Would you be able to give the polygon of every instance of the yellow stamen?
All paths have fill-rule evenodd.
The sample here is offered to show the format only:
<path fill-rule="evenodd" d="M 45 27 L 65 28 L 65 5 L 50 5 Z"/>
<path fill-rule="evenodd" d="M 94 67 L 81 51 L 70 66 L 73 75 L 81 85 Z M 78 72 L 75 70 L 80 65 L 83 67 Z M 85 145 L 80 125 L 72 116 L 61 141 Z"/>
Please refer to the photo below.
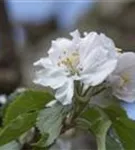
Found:
<path fill-rule="evenodd" d="M 78 72 L 76 68 L 77 64 L 78 66 L 79 60 L 79 53 L 75 52 L 72 53 L 72 54 L 63 59 L 58 62 L 59 67 L 61 63 L 62 64 L 64 65 L 70 70 L 71 74 L 79 73 Z"/>
<path fill-rule="evenodd" d="M 120 87 L 122 87 L 126 85 L 126 84 L 130 82 L 129 76 L 127 74 L 123 74 L 121 77 L 122 81 L 121 79 Z"/>
<path fill-rule="evenodd" d="M 116 48 L 116 51 L 120 53 L 123 51 L 122 49 L 118 48 Z"/>

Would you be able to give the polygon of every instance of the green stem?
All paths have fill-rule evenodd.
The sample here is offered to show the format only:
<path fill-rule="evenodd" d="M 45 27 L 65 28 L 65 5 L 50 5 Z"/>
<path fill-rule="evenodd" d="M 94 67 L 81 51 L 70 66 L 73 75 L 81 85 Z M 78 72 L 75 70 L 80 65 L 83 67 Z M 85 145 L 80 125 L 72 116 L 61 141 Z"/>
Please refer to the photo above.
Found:
<path fill-rule="evenodd" d="M 96 91 L 96 92 L 92 94 L 92 98 L 93 97 L 97 95 L 107 89 L 104 87 L 102 88 L 98 91 Z"/>
<path fill-rule="evenodd" d="M 88 95 L 89 93 L 90 91 L 91 93 L 90 89 L 91 91 L 91 86 L 89 86 L 85 91 L 82 96 L 83 97 Z"/>
<path fill-rule="evenodd" d="M 109 120 L 107 120 L 103 125 L 103 127 L 101 124 L 101 133 L 96 136 L 96 138 L 98 150 L 106 150 L 106 136 L 109 129 L 111 125 L 111 121 Z"/>
<path fill-rule="evenodd" d="M 106 150 L 106 147 L 105 142 L 106 136 L 104 135 L 105 136 L 101 136 L 97 137 L 97 142 L 98 150 Z"/>

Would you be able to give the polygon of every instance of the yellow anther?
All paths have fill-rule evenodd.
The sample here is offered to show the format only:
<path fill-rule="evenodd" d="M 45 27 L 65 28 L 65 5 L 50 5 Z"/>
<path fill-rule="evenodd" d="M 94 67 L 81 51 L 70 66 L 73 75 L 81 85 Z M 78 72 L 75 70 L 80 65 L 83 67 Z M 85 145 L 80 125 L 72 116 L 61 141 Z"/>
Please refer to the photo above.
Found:
<path fill-rule="evenodd" d="M 122 49 L 118 48 L 116 48 L 116 51 L 120 53 L 123 51 Z"/>
<path fill-rule="evenodd" d="M 78 72 L 76 68 L 76 67 L 79 63 L 79 53 L 75 52 L 71 53 L 70 55 L 59 61 L 58 65 L 60 66 L 60 64 L 63 64 L 64 65 L 70 70 L 71 74 L 79 73 Z"/>
<path fill-rule="evenodd" d="M 125 83 L 127 83 L 131 80 L 129 80 L 129 76 L 124 74 L 122 77 Z"/>
<path fill-rule="evenodd" d="M 125 85 L 130 82 L 129 76 L 125 74 L 124 73 L 121 77 L 121 80 L 120 87 L 126 86 Z"/>

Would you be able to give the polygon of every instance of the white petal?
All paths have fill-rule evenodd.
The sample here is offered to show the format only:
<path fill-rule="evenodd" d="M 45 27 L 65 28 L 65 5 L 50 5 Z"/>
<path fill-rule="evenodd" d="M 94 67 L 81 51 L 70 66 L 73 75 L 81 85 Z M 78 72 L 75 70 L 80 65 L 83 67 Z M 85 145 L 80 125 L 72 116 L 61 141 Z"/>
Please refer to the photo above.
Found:
<path fill-rule="evenodd" d="M 73 93 L 74 87 L 72 78 L 68 78 L 64 73 L 65 72 L 61 72 L 63 71 L 59 69 L 54 67 L 50 67 L 50 68 L 43 69 L 39 71 L 36 72 L 36 80 L 35 78 L 34 83 L 44 86 L 49 86 L 53 89 L 54 89 L 56 94 L 55 95 L 57 100 L 61 102 L 64 105 L 71 104 L 72 102 Z"/>
<path fill-rule="evenodd" d="M 72 41 L 66 38 L 59 38 L 54 41 L 52 41 L 52 47 L 54 51 L 59 51 L 63 52 L 63 50 L 68 49 L 71 45 L 72 42 L 70 42 Z"/>
<path fill-rule="evenodd" d="M 85 57 L 85 60 L 81 60 L 81 62 L 83 69 L 83 73 L 87 73 L 90 69 L 90 71 L 95 71 L 99 65 L 100 66 L 105 60 L 106 62 L 108 52 L 101 47 L 98 47 L 94 49 Z"/>
<path fill-rule="evenodd" d="M 116 69 L 116 73 L 119 73 L 126 70 L 126 69 L 131 68 L 134 70 L 135 70 L 134 67 L 135 69 L 135 53 L 131 52 L 124 52 L 126 53 L 121 53 L 123 54 L 119 55 L 119 59 L 118 64 Z"/>
<path fill-rule="evenodd" d="M 128 102 L 134 102 L 135 100 L 135 53 L 129 52 L 128 52 L 120 55 L 119 58 L 118 65 L 116 69 L 112 74 L 113 75 L 109 76 L 108 80 L 112 86 L 113 94 L 120 99 L 125 101 Z"/>
<path fill-rule="evenodd" d="M 135 102 L 135 89 L 131 91 L 125 90 L 127 89 L 123 90 L 117 89 L 118 90 L 114 90 L 113 93 L 113 94 L 121 100 L 122 100 L 129 103 Z"/>
<path fill-rule="evenodd" d="M 70 33 L 70 34 L 73 38 L 73 40 L 72 41 L 77 44 L 80 42 L 81 38 L 80 39 L 80 34 L 78 30 L 76 30 Z"/>
<path fill-rule="evenodd" d="M 113 84 L 112 83 L 113 94 L 121 100 L 125 101 L 130 103 L 135 101 L 135 81 L 132 81 L 128 83 L 125 83 L 123 87 L 119 84 L 121 84 L 120 81 L 119 79 L 118 81 L 118 77 L 116 81 L 115 82 L 115 78 Z"/>
<path fill-rule="evenodd" d="M 67 79 L 64 85 L 60 88 L 56 90 L 56 96 L 55 94 L 56 98 L 57 99 L 64 105 L 67 105 L 72 103 L 72 99 L 74 90 L 74 86 L 73 81 L 71 78 L 67 78 Z"/>
<path fill-rule="evenodd" d="M 6 95 L 2 94 L 0 96 L 0 104 L 2 104 L 2 105 L 6 103 L 7 102 L 7 98 Z"/>
<path fill-rule="evenodd" d="M 115 45 L 112 39 L 111 39 L 104 34 L 102 32 L 100 35 L 100 38 L 105 48 L 106 47 L 108 49 L 112 49 L 110 50 L 114 49 L 115 52 Z"/>
<path fill-rule="evenodd" d="M 51 67 L 49 68 L 43 69 L 39 71 L 36 72 L 36 80 L 35 78 L 34 83 L 39 84 L 43 86 L 49 86 L 54 89 L 56 89 L 62 86 L 64 83 L 66 79 L 66 78 L 61 70 L 58 70 L 56 67 L 56 70 L 53 66 L 53 68 Z"/>
<path fill-rule="evenodd" d="M 52 45 L 49 51 L 48 50 L 49 57 L 54 64 L 58 64 L 57 63 L 60 57 L 64 57 L 64 51 L 69 52 L 67 51 L 72 51 L 72 44 L 71 40 L 64 38 L 61 38 L 57 39 L 58 40 L 52 42 Z"/>
<path fill-rule="evenodd" d="M 88 84 L 88 82 L 91 86 L 95 86 L 101 84 L 107 77 L 115 68 L 117 62 L 116 61 L 116 60 L 112 61 L 111 61 L 105 64 L 103 67 L 106 67 L 102 70 L 98 70 L 100 71 L 95 72 L 92 74 L 93 73 L 90 74 L 82 75 L 82 82 L 86 83 L 84 84 Z"/>
<path fill-rule="evenodd" d="M 80 43 L 80 58 L 81 60 L 85 60 L 85 59 L 87 56 L 91 51 L 92 50 L 94 50 L 92 49 L 100 45 L 99 37 L 97 33 L 95 32 L 91 32 L 83 38 Z"/>
<path fill-rule="evenodd" d="M 88 84 L 88 83 L 93 86 L 97 85 L 103 82 L 108 76 L 110 74 L 113 72 L 117 64 L 117 60 L 116 59 L 112 59 L 112 61 L 110 57 L 108 57 L 108 52 L 106 51 L 101 47 L 98 48 L 93 50 L 85 60 L 82 67 L 83 67 L 83 70 L 81 76 L 82 81 L 86 84 Z"/>
<path fill-rule="evenodd" d="M 52 65 L 52 63 L 50 59 L 48 58 L 41 58 L 41 59 L 35 62 L 34 65 L 35 66 L 40 66 L 44 67 Z"/>

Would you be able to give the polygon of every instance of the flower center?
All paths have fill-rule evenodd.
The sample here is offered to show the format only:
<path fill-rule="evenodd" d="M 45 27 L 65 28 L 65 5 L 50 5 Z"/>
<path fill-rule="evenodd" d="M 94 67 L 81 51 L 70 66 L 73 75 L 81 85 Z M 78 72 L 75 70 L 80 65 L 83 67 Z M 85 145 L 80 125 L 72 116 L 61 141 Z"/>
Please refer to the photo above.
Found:
<path fill-rule="evenodd" d="M 126 84 L 130 82 L 129 76 L 125 74 L 124 73 L 121 77 L 120 87 L 122 87 L 126 85 Z"/>
<path fill-rule="evenodd" d="M 66 68 L 70 71 L 71 75 L 78 74 L 79 73 L 77 67 L 78 63 L 79 65 L 80 56 L 79 58 L 79 53 L 75 51 L 75 52 L 72 53 L 68 55 L 65 54 L 67 53 L 64 53 L 66 56 L 62 58 L 60 57 L 58 62 L 58 66 L 64 66 L 62 65 L 66 66 Z"/>

